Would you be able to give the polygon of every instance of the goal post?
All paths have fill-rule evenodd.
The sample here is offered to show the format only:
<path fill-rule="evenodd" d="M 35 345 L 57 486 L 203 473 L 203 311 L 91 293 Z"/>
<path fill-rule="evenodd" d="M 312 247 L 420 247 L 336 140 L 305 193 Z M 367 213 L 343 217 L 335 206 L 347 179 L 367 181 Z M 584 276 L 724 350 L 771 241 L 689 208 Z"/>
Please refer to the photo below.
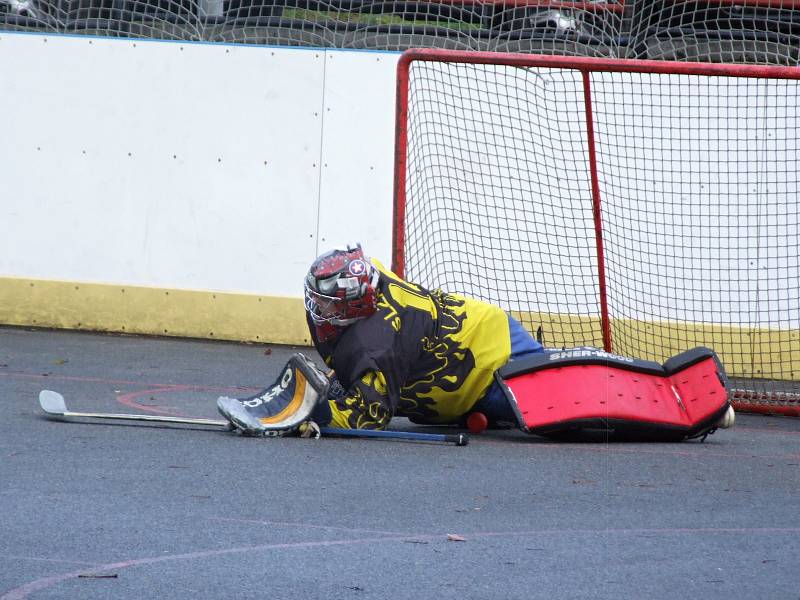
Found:
<path fill-rule="evenodd" d="M 401 275 L 422 285 L 481 298 L 504 307 L 550 347 L 593 345 L 621 354 L 658 361 L 700 344 L 719 352 L 730 376 L 733 401 L 742 410 L 800 415 L 800 117 L 798 110 L 800 70 L 789 67 L 692 63 L 411 49 L 400 58 L 398 70 L 393 268 Z"/>

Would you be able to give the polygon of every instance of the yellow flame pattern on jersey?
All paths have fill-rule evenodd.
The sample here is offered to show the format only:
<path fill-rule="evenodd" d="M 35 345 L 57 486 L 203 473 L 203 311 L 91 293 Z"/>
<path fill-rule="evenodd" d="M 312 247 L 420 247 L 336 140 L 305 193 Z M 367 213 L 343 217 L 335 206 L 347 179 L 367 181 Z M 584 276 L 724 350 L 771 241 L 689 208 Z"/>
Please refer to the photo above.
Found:
<path fill-rule="evenodd" d="M 416 422 L 433 423 L 453 422 L 464 416 L 483 395 L 493 381 L 494 371 L 508 361 L 511 349 L 507 315 L 501 308 L 484 302 L 440 291 L 430 292 L 414 284 L 404 281 L 373 259 L 375 265 L 389 282 L 378 296 L 376 316 L 389 322 L 397 335 L 417 335 L 403 327 L 402 316 L 410 307 L 430 316 L 431 324 L 427 329 L 433 333 L 419 338 L 420 358 L 412 366 L 409 376 L 400 389 L 396 414 L 408 417 Z M 387 395 L 386 380 L 382 373 L 372 371 L 362 376 L 345 397 L 330 402 L 333 417 L 332 425 L 340 427 L 384 428 L 392 417 Z"/>

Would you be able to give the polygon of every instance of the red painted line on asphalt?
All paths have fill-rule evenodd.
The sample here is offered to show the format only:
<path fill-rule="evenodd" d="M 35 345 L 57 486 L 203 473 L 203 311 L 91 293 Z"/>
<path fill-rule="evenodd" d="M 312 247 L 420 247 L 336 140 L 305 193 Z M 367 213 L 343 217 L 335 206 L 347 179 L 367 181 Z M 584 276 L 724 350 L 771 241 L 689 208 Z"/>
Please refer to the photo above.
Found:
<path fill-rule="evenodd" d="M 97 574 L 113 570 L 119 570 L 135 566 L 153 564 L 170 561 L 200 559 L 211 557 L 273 550 L 338 546 L 405 541 L 446 541 L 447 534 L 402 535 L 346 540 L 315 541 L 283 543 L 236 547 L 220 550 L 210 550 L 165 556 L 149 557 L 99 565 L 85 569 L 44 577 L 9 590 L 0 596 L 0 600 L 24 600 L 32 593 L 46 589 L 62 582 L 90 572 Z M 713 534 L 800 534 L 800 528 L 685 528 L 579 529 L 575 530 L 563 529 L 553 529 L 501 532 L 458 533 L 467 540 L 479 538 L 533 536 L 560 534 L 604 535 L 611 534 L 664 534 L 668 535 L 689 533 L 706 535 Z"/>
<path fill-rule="evenodd" d="M 232 386 L 225 387 L 204 385 L 184 384 L 174 384 L 124 380 L 119 380 L 90 377 L 57 375 L 49 374 L 49 375 L 20 372 L 10 372 L 0 371 L 0 376 L 9 377 L 17 377 L 31 379 L 71 381 L 91 383 L 100 383 L 114 385 L 129 385 L 153 387 L 157 387 L 166 391 L 170 390 L 175 391 L 207 391 L 228 392 L 235 391 L 254 392 L 262 388 L 256 388 Z"/>
<path fill-rule="evenodd" d="M 160 388 L 149 389 L 123 394 L 118 394 L 116 400 L 122 404 L 145 412 L 169 416 L 188 416 L 180 412 L 179 408 L 159 405 L 148 405 L 137 402 L 137 398 L 144 396 L 173 391 L 187 391 L 185 387 L 180 389 L 172 388 L 170 389 L 158 387 Z"/>
<path fill-rule="evenodd" d="M 176 416 L 186 416 L 166 411 L 170 408 L 162 408 L 145 405 L 135 402 L 135 398 L 148 393 L 164 393 L 176 391 L 242 392 L 246 393 L 255 392 L 262 388 L 228 387 L 218 387 L 202 385 L 157 383 L 73 376 L 33 374 L 21 372 L 0 372 L 0 376 L 40 379 L 49 379 L 118 385 L 148 386 L 154 388 L 117 397 L 120 402 L 146 412 Z M 701 458 L 709 457 L 762 459 L 773 460 L 800 460 L 800 454 L 774 455 L 756 455 L 745 453 L 729 453 L 703 449 L 693 450 L 668 450 L 661 446 L 653 451 L 639 448 L 620 448 L 617 444 L 598 446 L 590 444 L 563 444 L 542 440 L 533 440 L 525 446 L 538 450 L 542 449 L 577 450 L 587 452 L 615 454 L 647 454 L 681 456 Z M 764 428 L 738 427 L 731 431 L 750 431 L 760 433 L 790 435 L 800 435 L 800 432 L 773 431 Z M 498 440 L 485 437 L 473 436 L 472 443 L 509 444 L 509 440 Z M 514 442 L 522 441 L 515 438 Z"/>
<path fill-rule="evenodd" d="M 173 392 L 207 391 L 212 392 L 242 392 L 246 394 L 257 391 L 261 388 L 229 387 L 219 387 L 203 385 L 158 383 L 75 376 L 35 374 L 20 372 L 0 372 L 0 376 L 28 379 L 70 381 L 107 384 L 117 386 L 146 386 L 147 389 L 117 395 L 116 400 L 122 404 L 149 413 L 170 416 L 189 416 L 172 407 L 146 405 L 136 401 L 137 398 L 150 394 Z"/>
<path fill-rule="evenodd" d="M 90 568 L 41 578 L 10 590 L 0 596 L 0 600 L 24 600 L 29 594 L 46 589 L 54 585 L 87 573 L 100 573 L 112 570 L 171 561 L 196 559 L 274 549 L 309 548 L 326 546 L 349 545 L 388 541 L 392 539 L 404 539 L 399 536 L 395 538 L 382 537 L 350 540 L 316 541 L 272 544 L 254 546 L 238 547 L 220 550 L 209 550 L 175 555 L 151 557 L 98 565 Z"/>

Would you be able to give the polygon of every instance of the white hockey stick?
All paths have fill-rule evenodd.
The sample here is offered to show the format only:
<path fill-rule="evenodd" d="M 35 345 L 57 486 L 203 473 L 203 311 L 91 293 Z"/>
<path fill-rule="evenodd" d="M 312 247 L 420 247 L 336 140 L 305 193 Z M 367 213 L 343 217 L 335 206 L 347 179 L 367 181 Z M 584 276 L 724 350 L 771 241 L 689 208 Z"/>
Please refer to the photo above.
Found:
<path fill-rule="evenodd" d="M 233 431 L 236 426 L 225 420 L 173 417 L 150 415 L 82 412 L 68 411 L 66 406 L 64 397 L 60 393 L 49 390 L 42 390 L 39 395 L 39 404 L 43 411 L 50 417 L 61 419 L 71 418 L 86 419 L 97 419 L 143 421 L 192 425 L 204 425 Z M 455 435 L 433 434 L 397 431 L 355 430 L 322 427 L 323 436 L 395 439 L 414 441 L 424 441 L 452 443 L 458 446 L 466 446 L 469 440 L 467 434 L 461 433 Z"/>
<path fill-rule="evenodd" d="M 49 416 L 57 418 L 75 418 L 143 421 L 192 425 L 202 425 L 232 430 L 233 426 L 227 420 L 197 418 L 175 417 L 152 415 L 106 413 L 78 412 L 68 411 L 62 394 L 49 390 L 42 390 L 39 395 L 39 404 L 43 411 Z"/>

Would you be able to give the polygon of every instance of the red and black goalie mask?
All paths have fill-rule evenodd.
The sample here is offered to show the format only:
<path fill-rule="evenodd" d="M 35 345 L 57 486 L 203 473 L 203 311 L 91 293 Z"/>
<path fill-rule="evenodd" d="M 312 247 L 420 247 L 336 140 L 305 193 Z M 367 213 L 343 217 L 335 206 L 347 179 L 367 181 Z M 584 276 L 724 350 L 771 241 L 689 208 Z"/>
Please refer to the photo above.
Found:
<path fill-rule="evenodd" d="M 358 320 L 371 316 L 376 310 L 376 288 L 380 272 L 365 257 L 360 245 L 333 250 L 318 257 L 311 266 L 305 280 L 305 308 L 316 326 L 319 342 L 338 336 L 342 328 L 350 325 Z"/>

